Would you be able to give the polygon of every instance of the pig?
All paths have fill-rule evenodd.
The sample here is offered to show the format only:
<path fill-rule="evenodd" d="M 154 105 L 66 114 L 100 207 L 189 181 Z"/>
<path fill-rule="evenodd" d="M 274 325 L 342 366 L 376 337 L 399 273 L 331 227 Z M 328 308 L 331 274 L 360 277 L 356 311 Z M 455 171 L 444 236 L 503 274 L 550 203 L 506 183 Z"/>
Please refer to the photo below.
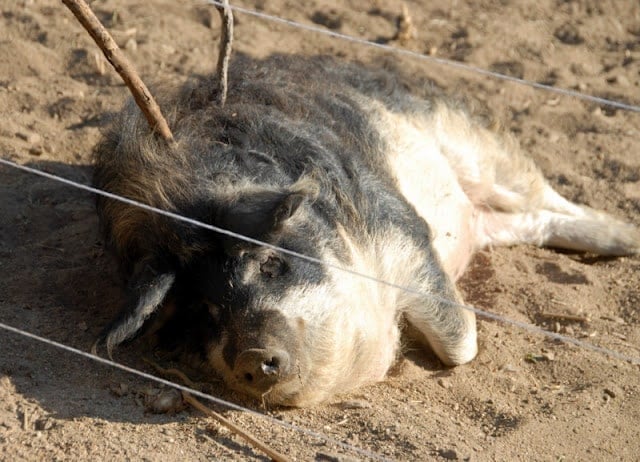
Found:
<path fill-rule="evenodd" d="M 94 184 L 97 188 L 246 236 L 254 242 L 209 230 L 101 196 L 96 204 L 105 239 L 112 248 L 126 280 L 126 302 L 119 316 L 105 329 L 98 342 L 111 354 L 113 348 L 150 330 L 170 348 L 181 347 L 195 354 L 233 389 L 278 406 L 309 406 L 383 378 L 399 355 L 403 326 L 410 325 L 426 348 L 430 348 L 446 367 L 469 363 L 477 354 L 476 321 L 455 286 L 475 251 L 492 246 L 532 244 L 614 256 L 640 253 L 640 231 L 630 224 L 560 197 L 511 137 L 491 129 L 488 124 L 423 79 L 409 77 L 389 64 L 377 66 L 341 62 L 335 58 L 275 55 L 261 60 L 239 55 L 232 61 L 226 105 L 219 106 L 215 77 L 201 77 L 179 87 L 161 88 L 159 98 L 177 142 L 173 147 L 154 136 L 138 109 L 130 102 L 95 150 Z M 276 247 L 309 256 L 311 261 L 279 251 Z"/>

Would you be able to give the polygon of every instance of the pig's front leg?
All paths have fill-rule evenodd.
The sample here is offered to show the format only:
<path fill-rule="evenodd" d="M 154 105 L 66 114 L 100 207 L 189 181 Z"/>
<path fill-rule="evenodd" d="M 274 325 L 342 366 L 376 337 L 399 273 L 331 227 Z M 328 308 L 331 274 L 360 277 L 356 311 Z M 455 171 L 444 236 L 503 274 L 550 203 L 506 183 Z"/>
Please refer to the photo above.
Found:
<path fill-rule="evenodd" d="M 451 366 L 460 365 L 470 361 L 477 355 L 477 337 L 475 313 L 467 308 L 463 308 L 464 303 L 453 283 L 436 262 L 430 262 L 419 277 L 420 283 L 417 290 L 410 297 L 404 308 L 404 314 L 407 321 L 420 332 L 425 342 L 430 346 L 444 364 Z"/>

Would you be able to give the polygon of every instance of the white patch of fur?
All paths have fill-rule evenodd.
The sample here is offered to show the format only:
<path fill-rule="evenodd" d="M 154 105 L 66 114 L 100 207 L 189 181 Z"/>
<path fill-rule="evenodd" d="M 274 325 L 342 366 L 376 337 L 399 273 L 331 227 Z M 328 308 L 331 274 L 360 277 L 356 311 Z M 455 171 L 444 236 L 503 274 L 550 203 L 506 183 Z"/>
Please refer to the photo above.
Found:
<path fill-rule="evenodd" d="M 460 364 L 470 361 L 477 352 L 474 313 L 463 313 L 462 336 L 450 337 L 450 333 L 433 333 L 421 321 L 421 314 L 437 312 L 442 306 L 434 309 L 430 304 L 434 300 L 332 268 L 327 268 L 328 282 L 317 286 L 295 288 L 278 302 L 278 309 L 293 322 L 303 318 L 305 325 L 305 350 L 310 356 L 304 359 L 309 364 L 302 372 L 299 380 L 275 386 L 272 397 L 294 396 L 287 404 L 302 406 L 321 402 L 333 394 L 346 392 L 364 384 L 382 380 L 399 353 L 400 343 L 399 319 L 403 315 L 412 316 L 420 330 L 447 364 Z M 366 246 L 358 243 L 343 231 L 339 235 L 350 250 L 351 263 L 349 269 L 397 284 L 419 290 L 429 286 L 430 273 L 419 257 L 421 253 L 401 231 L 388 231 L 371 237 Z M 344 264 L 328 252 L 321 258 L 328 263 L 339 265 Z M 460 310 L 446 308 L 452 319 L 460 315 Z"/>
<path fill-rule="evenodd" d="M 400 343 L 400 330 L 398 324 L 403 308 L 410 303 L 403 291 L 327 266 L 327 282 L 316 286 L 294 288 L 278 300 L 262 300 L 266 307 L 277 303 L 278 310 L 286 316 L 291 324 L 304 319 L 304 350 L 310 356 L 302 359 L 309 364 L 302 366 L 300 379 L 277 385 L 271 393 L 274 399 L 293 395 L 287 404 L 301 406 L 317 403 L 334 394 L 347 392 L 364 384 L 382 380 L 398 355 Z M 351 252 L 349 269 L 402 285 L 415 285 L 415 276 L 423 264 L 415 258 L 419 252 L 401 232 L 389 232 L 370 238 L 365 246 L 359 244 L 343 230 L 339 235 Z M 344 266 L 331 252 L 326 251 L 322 258 L 327 263 Z"/>
<path fill-rule="evenodd" d="M 442 133 L 438 131 L 438 116 L 431 119 L 412 117 L 380 110 L 378 114 L 377 128 L 386 139 L 391 151 L 388 156 L 388 161 L 401 193 L 415 208 L 418 213 L 430 226 L 433 237 L 433 246 L 440 258 L 445 271 L 455 280 L 460 276 L 466 267 L 474 249 L 471 223 L 473 219 L 474 207 L 461 185 L 458 175 L 443 152 Z M 470 172 L 470 176 L 476 176 L 480 173 Z"/>

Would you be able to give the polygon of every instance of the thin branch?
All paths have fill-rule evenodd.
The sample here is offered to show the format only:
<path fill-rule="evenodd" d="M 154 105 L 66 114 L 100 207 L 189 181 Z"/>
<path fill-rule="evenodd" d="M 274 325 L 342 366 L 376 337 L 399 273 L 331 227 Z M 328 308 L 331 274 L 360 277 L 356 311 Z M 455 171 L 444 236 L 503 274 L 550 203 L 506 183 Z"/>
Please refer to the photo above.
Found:
<path fill-rule="evenodd" d="M 233 29 L 234 23 L 232 11 L 227 0 L 222 0 L 222 5 L 215 5 L 220 15 L 222 24 L 220 42 L 220 46 L 217 67 L 218 89 L 218 104 L 222 107 L 226 102 L 228 86 L 228 71 L 233 41 Z"/>
<path fill-rule="evenodd" d="M 162 114 L 160 108 L 146 86 L 140 78 L 133 66 L 122 52 L 111 36 L 84 0 L 61 0 L 68 7 L 82 25 L 89 33 L 104 54 L 106 58 L 121 77 L 129 89 L 152 130 L 156 131 L 169 145 L 173 145 L 175 142 L 168 124 Z"/>
<path fill-rule="evenodd" d="M 201 403 L 188 392 L 184 391 L 182 393 L 184 403 L 185 402 L 208 416 L 213 418 L 233 432 L 247 441 L 256 448 L 262 451 L 266 454 L 273 460 L 277 462 L 288 462 L 289 460 L 285 455 L 281 454 L 268 446 L 250 433 L 236 425 L 221 415 Z M 159 373 L 166 376 L 173 376 L 179 379 L 185 384 L 191 388 L 197 388 L 191 379 L 186 376 L 183 372 L 177 369 L 166 369 L 154 362 L 148 359 L 143 360 L 150 365 Z"/>
<path fill-rule="evenodd" d="M 252 435 L 224 417 L 205 406 L 187 392 L 183 392 L 183 400 L 196 409 L 213 418 L 249 442 L 255 447 L 267 454 L 271 459 L 277 462 L 287 462 L 290 460 L 284 455 L 272 449 Z"/>
<path fill-rule="evenodd" d="M 146 358 L 142 358 L 144 362 L 154 368 L 156 372 L 166 377 L 172 376 L 180 380 L 185 385 L 190 388 L 194 389 L 198 389 L 197 384 L 192 381 L 185 373 L 180 370 L 174 368 L 168 369 L 164 368 L 155 362 L 151 360 Z"/>

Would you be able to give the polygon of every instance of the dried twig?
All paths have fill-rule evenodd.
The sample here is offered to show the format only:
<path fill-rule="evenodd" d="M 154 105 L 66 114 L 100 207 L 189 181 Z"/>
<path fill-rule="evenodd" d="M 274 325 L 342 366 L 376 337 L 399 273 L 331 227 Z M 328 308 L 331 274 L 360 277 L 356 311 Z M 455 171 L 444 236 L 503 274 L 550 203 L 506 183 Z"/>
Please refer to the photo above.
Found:
<path fill-rule="evenodd" d="M 222 24 L 219 53 L 217 67 L 218 89 L 218 103 L 222 108 L 226 101 L 228 86 L 228 72 L 233 40 L 233 15 L 228 0 L 222 0 L 222 5 L 215 5 L 220 15 Z"/>
<path fill-rule="evenodd" d="M 166 377 L 168 376 L 172 376 L 180 380 L 185 385 L 196 390 L 197 386 L 184 372 L 174 368 L 166 369 L 162 367 L 153 361 L 143 357 L 143 361 L 153 367 L 157 372 Z"/>
<path fill-rule="evenodd" d="M 286 462 L 290 460 L 287 457 L 272 449 L 264 443 L 248 432 L 239 427 L 221 415 L 210 409 L 201 403 L 188 392 L 182 391 L 183 401 L 208 416 L 213 418 L 226 427 L 272 458 L 275 462 Z M 169 375 L 179 378 L 186 385 L 195 389 L 195 384 L 181 371 L 177 369 L 167 369 L 163 368 L 151 360 L 144 359 L 149 364 L 159 373 L 166 376 Z"/>
<path fill-rule="evenodd" d="M 137 104 L 145 116 L 150 127 L 154 130 L 170 145 L 175 143 L 172 133 L 156 102 L 147 87 L 142 81 L 133 66 L 121 51 L 119 47 L 84 0 L 61 0 L 68 7 L 91 36 L 102 51 L 107 59 L 122 78 L 132 94 Z"/>
<path fill-rule="evenodd" d="M 275 461 L 280 462 L 286 462 L 290 460 L 287 457 L 272 449 L 249 433 L 237 426 L 232 422 L 202 404 L 190 394 L 186 392 L 183 392 L 183 400 L 196 409 L 211 417 L 212 417 L 225 426 L 265 453 Z"/>

